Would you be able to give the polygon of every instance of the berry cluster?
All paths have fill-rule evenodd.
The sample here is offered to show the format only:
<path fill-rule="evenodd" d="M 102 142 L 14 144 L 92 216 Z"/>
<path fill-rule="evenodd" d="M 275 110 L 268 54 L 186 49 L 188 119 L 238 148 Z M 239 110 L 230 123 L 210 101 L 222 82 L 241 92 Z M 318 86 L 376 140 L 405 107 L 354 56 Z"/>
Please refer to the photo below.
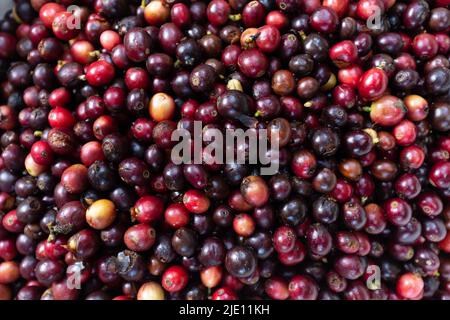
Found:
<path fill-rule="evenodd" d="M 35 300 L 89 299 L 141 300 L 164 299 L 450 299 L 450 13 L 448 0 L 95 0 L 14 0 L 14 7 L 0 23 L 0 299 Z M 271 176 L 260 175 L 260 164 L 208 162 L 203 141 L 203 164 L 176 164 L 171 160 L 172 134 L 177 128 L 193 132 L 194 121 L 201 121 L 204 135 L 210 130 L 242 129 L 277 132 L 279 173 Z M 235 149 L 248 157 L 249 141 L 241 141 Z"/>

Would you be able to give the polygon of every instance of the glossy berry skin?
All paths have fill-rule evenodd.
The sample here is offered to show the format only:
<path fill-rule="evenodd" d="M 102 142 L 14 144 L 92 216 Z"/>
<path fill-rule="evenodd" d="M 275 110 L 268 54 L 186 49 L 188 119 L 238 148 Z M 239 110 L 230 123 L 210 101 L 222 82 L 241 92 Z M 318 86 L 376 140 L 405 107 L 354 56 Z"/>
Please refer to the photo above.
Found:
<path fill-rule="evenodd" d="M 180 291 L 184 289 L 188 282 L 188 274 L 184 268 L 180 266 L 171 266 L 163 273 L 162 278 L 162 285 L 165 290 L 169 292 L 176 292 Z"/>
<path fill-rule="evenodd" d="M 360 2 L 359 0 L 356 8 L 356 12 L 359 17 L 364 20 L 366 20 L 378 11 L 381 15 L 384 11 L 384 5 L 383 1 L 379 0 L 361 0 Z"/>
<path fill-rule="evenodd" d="M 450 162 L 448 161 L 443 161 L 436 163 L 431 169 L 429 173 L 429 178 L 428 178 L 431 184 L 436 187 L 442 189 L 448 189 L 450 186 L 450 175 L 449 177 L 450 169 Z"/>
<path fill-rule="evenodd" d="M 240 215 L 236 215 L 233 221 L 233 228 L 236 233 L 237 234 L 241 236 L 247 237 L 253 234 L 255 230 L 255 224 L 252 218 L 247 214 L 238 214 Z"/>
<path fill-rule="evenodd" d="M 151 99 L 149 105 L 149 111 L 150 115 L 155 121 L 159 121 L 168 120 L 172 118 L 175 111 L 175 103 L 172 97 L 164 93 L 156 93 Z"/>
<path fill-rule="evenodd" d="M 193 213 L 200 214 L 204 213 L 208 210 L 210 205 L 210 201 L 202 192 L 195 190 L 188 190 L 183 197 L 183 203 L 186 208 L 191 212 Z"/>
<path fill-rule="evenodd" d="M 146 195 L 137 200 L 134 206 L 131 210 L 133 219 L 134 219 L 141 223 L 151 223 L 158 220 L 162 217 L 164 208 L 164 204 L 162 199 L 158 197 L 154 196 Z"/>
<path fill-rule="evenodd" d="M 349 1 L 345 0 L 344 1 L 330 0 L 326 0 L 321 4 L 324 6 L 333 9 L 340 18 L 343 17 L 346 12 L 347 12 L 349 4 Z"/>
<path fill-rule="evenodd" d="M 188 210 L 181 204 L 171 204 L 170 206 L 165 209 L 164 217 L 166 222 L 171 226 L 174 228 L 178 228 L 186 226 L 189 222 L 190 218 L 190 214 Z"/>
<path fill-rule="evenodd" d="M 244 179 L 241 184 L 241 192 L 244 197 L 245 201 L 251 205 L 256 207 L 260 207 L 267 203 L 269 196 L 269 190 L 267 185 L 265 181 L 261 177 L 255 176 L 249 176 Z"/>
<path fill-rule="evenodd" d="M 237 300 L 238 298 L 238 297 L 235 292 L 233 292 L 230 288 L 226 287 L 221 287 L 214 292 L 212 296 L 212 300 Z"/>
<path fill-rule="evenodd" d="M 186 27 L 190 25 L 192 19 L 188 6 L 182 3 L 177 3 L 172 7 L 170 12 L 172 21 L 179 27 L 181 28 Z"/>
<path fill-rule="evenodd" d="M 57 13 L 54 17 L 52 24 L 52 28 L 53 32 L 59 39 L 67 41 L 74 38 L 78 35 L 79 31 L 76 24 L 76 17 L 70 12 L 64 11 Z"/>
<path fill-rule="evenodd" d="M 418 275 L 411 273 L 405 273 L 398 279 L 397 284 L 396 290 L 398 294 L 402 297 L 409 299 L 414 299 L 420 295 L 423 289 L 424 285 L 422 278 Z"/>
<path fill-rule="evenodd" d="M 413 174 L 407 173 L 405 173 L 397 179 L 394 186 L 397 193 L 398 194 L 402 197 L 408 199 L 412 199 L 419 195 L 419 194 L 421 190 L 421 186 L 420 182 L 417 177 Z"/>
<path fill-rule="evenodd" d="M 313 29 L 319 32 L 327 33 L 331 33 L 336 30 L 339 19 L 335 11 L 328 7 L 318 7 L 311 15 L 310 20 L 310 24 Z"/>
<path fill-rule="evenodd" d="M 124 242 L 128 249 L 138 252 L 146 251 L 150 249 L 153 245 L 155 241 L 155 230 L 147 224 L 136 224 L 127 229 L 124 235 Z"/>
<path fill-rule="evenodd" d="M 302 150 L 294 154 L 291 166 L 292 169 L 297 176 L 301 178 L 311 178 L 316 170 L 317 162 L 315 156 L 307 150 Z"/>
<path fill-rule="evenodd" d="M 332 247 L 332 238 L 326 227 L 320 224 L 313 224 L 307 229 L 306 236 L 308 246 L 312 253 L 318 256 L 323 256 L 327 255 L 330 251 Z"/>
<path fill-rule="evenodd" d="M 386 214 L 387 220 L 391 223 L 397 226 L 403 226 L 407 224 L 410 220 L 412 216 L 412 211 L 411 207 L 405 200 L 398 198 L 392 198 L 386 202 L 384 206 L 384 210 Z"/>
<path fill-rule="evenodd" d="M 238 60 L 238 66 L 242 73 L 248 77 L 253 78 L 258 78 L 262 76 L 266 71 L 268 67 L 268 60 L 266 56 L 260 51 L 256 49 L 250 49 L 244 51 L 239 55 Z"/>
<path fill-rule="evenodd" d="M 305 258 L 306 254 L 306 249 L 304 245 L 303 245 L 301 241 L 297 240 L 292 250 L 284 253 L 280 253 L 278 254 L 278 258 L 283 265 L 288 266 L 293 266 L 297 265 L 302 262 Z"/>
<path fill-rule="evenodd" d="M 348 67 L 342 68 L 340 68 L 338 72 L 338 79 L 340 83 L 345 84 L 351 87 L 356 89 L 357 88 L 361 78 L 363 72 L 362 68 L 357 65 L 353 65 Z"/>
<path fill-rule="evenodd" d="M 382 69 L 372 68 L 362 74 L 361 78 L 358 85 L 358 91 L 361 97 L 366 100 L 371 101 L 375 100 L 379 98 L 383 95 L 386 90 L 388 82 L 388 79 L 386 74 Z"/>
<path fill-rule="evenodd" d="M 124 38 L 123 42 L 125 47 L 125 51 L 128 58 L 133 61 L 137 62 L 141 62 L 145 60 L 150 53 L 152 45 L 152 40 L 150 36 L 144 29 L 140 28 L 134 28 L 127 33 Z"/>
<path fill-rule="evenodd" d="M 48 121 L 51 127 L 55 128 L 56 127 L 72 128 L 73 127 L 75 123 L 75 119 L 71 112 L 67 109 L 62 107 L 55 107 L 49 112 L 48 117 Z"/>
<path fill-rule="evenodd" d="M 406 97 L 405 96 L 404 102 L 407 109 L 407 116 L 409 120 L 414 121 L 420 121 L 426 118 L 428 114 L 429 110 L 428 102 L 422 97 L 418 95 L 410 95 Z"/>
<path fill-rule="evenodd" d="M 403 118 L 405 116 L 406 110 L 402 101 L 398 97 L 388 95 L 374 101 L 371 105 L 370 116 L 373 122 L 377 123 L 383 126 L 393 126 L 399 123 Z"/>
<path fill-rule="evenodd" d="M 279 47 L 281 39 L 280 33 L 277 28 L 274 27 L 269 25 L 267 25 L 258 29 L 258 36 L 256 39 L 256 44 L 260 50 L 264 52 L 269 53 L 274 51 Z"/>
<path fill-rule="evenodd" d="M 113 66 L 109 63 L 100 59 L 99 61 L 93 63 L 89 65 L 86 74 L 86 79 L 88 83 L 94 86 L 102 86 L 107 84 L 111 82 L 115 75 L 115 71 Z"/>
<path fill-rule="evenodd" d="M 61 5 L 56 3 L 46 3 L 40 8 L 39 13 L 40 18 L 44 25 L 48 28 L 52 28 L 52 24 L 56 16 L 59 12 L 64 12 L 65 10 L 64 6 Z"/>
<path fill-rule="evenodd" d="M 350 184 L 344 180 L 338 179 L 334 188 L 331 192 L 330 195 L 339 202 L 346 202 L 350 199 L 353 194 L 353 189 L 351 185 L 352 184 Z"/>
<path fill-rule="evenodd" d="M 335 65 L 340 68 L 348 66 L 356 61 L 358 57 L 357 48 L 353 42 L 348 40 L 344 40 L 336 44 L 330 48 L 329 55 Z"/>
<path fill-rule="evenodd" d="M 434 35 L 422 33 L 414 37 L 412 45 L 412 50 L 413 48 L 414 55 L 420 59 L 429 59 L 433 57 L 437 54 L 438 50 L 438 44 L 434 36 Z"/>
<path fill-rule="evenodd" d="M 89 225 L 94 229 L 101 230 L 105 229 L 110 226 L 113 222 L 116 216 L 115 207 L 114 203 L 110 200 L 105 199 L 101 199 L 92 203 L 86 212 L 86 220 Z"/>
<path fill-rule="evenodd" d="M 229 17 L 230 11 L 230 6 L 227 1 L 221 0 L 214 0 L 209 3 L 206 11 L 207 17 L 210 23 L 216 26 L 220 26 L 226 23 Z"/>
<path fill-rule="evenodd" d="M 346 279 L 351 280 L 359 279 L 358 278 L 364 274 L 364 270 L 361 258 L 356 255 L 342 255 L 337 258 L 334 264 L 334 268 L 336 272 Z"/>
<path fill-rule="evenodd" d="M 75 164 L 65 169 L 61 177 L 61 182 L 65 189 L 70 193 L 74 194 L 78 194 L 84 191 L 88 186 L 88 172 L 87 168 L 83 165 L 79 164 Z"/>
<path fill-rule="evenodd" d="M 137 300 L 164 300 L 165 298 L 165 294 L 163 289 L 158 283 L 151 281 L 144 283 L 139 289 L 139 290 L 137 294 Z"/>
<path fill-rule="evenodd" d="M 207 1 L 139 0 L 14 0 L 12 9 L 0 18 L 0 300 L 267 300 L 450 300 L 450 136 L 450 0 L 213 0 Z M 213 159 L 218 135 L 237 129 L 233 145 L 239 159 Z M 82 266 L 80 290 L 70 288 L 75 266 Z M 276 174 L 265 174 L 263 156 L 275 167 Z M 253 150 L 253 136 L 240 139 L 241 130 L 258 137 L 258 150 Z M 191 135 L 179 145 L 174 136 L 182 130 Z M 380 267 L 373 282 L 373 267 Z"/>
<path fill-rule="evenodd" d="M 264 6 L 258 1 L 250 1 L 250 2 L 246 4 L 242 11 L 242 20 L 246 28 L 252 27 L 256 27 L 260 26 L 266 14 Z"/>
<path fill-rule="evenodd" d="M 400 153 L 400 162 L 403 167 L 407 169 L 417 169 L 421 167 L 424 162 L 425 158 L 425 154 L 422 148 L 416 145 L 412 145 L 402 149 Z"/>
<path fill-rule="evenodd" d="M 42 165 L 49 165 L 53 162 L 54 156 L 53 150 L 52 150 L 47 142 L 43 141 L 39 141 L 35 143 L 34 143 L 31 149 L 31 156 L 36 163 Z"/>
<path fill-rule="evenodd" d="M 226 255 L 225 262 L 225 266 L 228 272 L 232 275 L 238 277 L 243 278 L 251 276 L 256 269 L 256 264 L 257 262 L 253 252 L 247 247 L 237 246 L 228 251 Z"/>
<path fill-rule="evenodd" d="M 416 139 L 417 135 L 417 131 L 416 127 L 414 123 L 408 120 L 403 120 L 393 128 L 393 134 L 395 138 L 398 145 L 403 146 L 407 146 L 412 144 Z"/>
<path fill-rule="evenodd" d="M 275 232 L 273 236 L 273 241 L 274 247 L 277 252 L 286 253 L 294 249 L 295 244 L 296 240 L 296 236 L 294 231 L 292 228 L 285 226 L 280 226 Z"/>
<path fill-rule="evenodd" d="M 423 193 L 418 196 L 417 203 L 419 207 L 420 210 L 427 216 L 431 218 L 438 216 L 442 212 L 443 208 L 443 203 L 441 198 L 436 194 L 431 192 L 426 192 L 428 193 Z"/>
<path fill-rule="evenodd" d="M 162 24 L 168 20 L 170 12 L 170 8 L 162 1 L 153 1 L 146 6 L 145 5 L 144 12 L 144 17 L 147 23 L 152 26 L 158 26 Z"/>
<path fill-rule="evenodd" d="M 132 68 L 128 69 L 125 75 L 125 83 L 129 90 L 138 89 L 146 89 L 150 86 L 150 81 L 148 76 L 146 72 L 143 68 Z"/>
<path fill-rule="evenodd" d="M 288 284 L 286 283 L 284 279 L 277 277 L 270 277 L 265 283 L 265 292 L 271 299 L 280 300 L 285 300 L 289 298 Z"/>
<path fill-rule="evenodd" d="M 316 300 L 318 295 L 318 287 L 314 280 L 307 276 L 298 275 L 293 277 L 290 281 L 288 286 L 291 299 L 296 300 Z"/>

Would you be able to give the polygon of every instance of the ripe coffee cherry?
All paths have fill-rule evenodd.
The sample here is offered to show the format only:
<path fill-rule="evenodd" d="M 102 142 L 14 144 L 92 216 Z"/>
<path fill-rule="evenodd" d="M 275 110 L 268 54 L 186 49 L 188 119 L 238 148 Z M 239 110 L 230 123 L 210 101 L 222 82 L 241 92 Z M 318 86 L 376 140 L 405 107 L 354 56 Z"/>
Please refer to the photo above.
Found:
<path fill-rule="evenodd" d="M 151 223 L 158 220 L 162 217 L 164 210 L 164 203 L 162 199 L 158 197 L 154 196 L 147 195 L 138 199 L 131 211 L 132 218 L 136 220 L 141 223 Z"/>
<path fill-rule="evenodd" d="M 371 104 L 370 111 L 370 116 L 373 122 L 377 123 L 383 126 L 393 126 L 399 123 L 404 117 L 406 112 L 405 107 L 401 99 L 394 96 L 387 95 L 376 100 Z"/>
<path fill-rule="evenodd" d="M 448 189 L 450 186 L 450 175 L 449 177 L 450 169 L 450 161 L 442 161 L 437 163 L 431 168 L 431 169 L 429 173 L 429 180 L 432 185 L 438 187 L 436 188 L 444 189 Z"/>
<path fill-rule="evenodd" d="M 258 27 L 264 19 L 265 15 L 265 9 L 263 5 L 258 1 L 250 1 L 250 2 L 246 4 L 242 11 L 242 20 L 244 24 L 247 28 L 252 27 Z"/>
<path fill-rule="evenodd" d="M 297 275 L 292 278 L 288 285 L 289 293 L 291 299 L 296 300 L 316 300 L 318 293 L 318 287 L 314 280 L 307 276 Z"/>
<path fill-rule="evenodd" d="M 189 222 L 190 218 L 190 214 L 188 210 L 181 204 L 176 204 L 174 203 L 167 207 L 164 214 L 165 220 L 168 224 L 174 228 L 178 228 L 186 226 Z"/>
<path fill-rule="evenodd" d="M 188 274 L 184 268 L 180 266 L 171 266 L 166 270 L 162 276 L 162 284 L 163 288 L 169 292 L 176 292 L 180 291 L 184 289 L 188 282 Z"/>
<path fill-rule="evenodd" d="M 191 212 L 193 213 L 200 214 L 204 213 L 209 209 L 210 205 L 210 201 L 201 191 L 193 190 L 189 190 L 184 194 L 183 199 L 183 203 L 186 208 Z"/>
<path fill-rule="evenodd" d="M 337 27 L 339 19 L 335 11 L 328 7 L 318 7 L 311 15 L 310 20 L 310 24 L 313 29 L 319 32 L 327 33 L 331 33 L 335 31 Z"/>
<path fill-rule="evenodd" d="M 359 0 L 356 9 L 357 16 L 358 15 L 361 19 L 366 20 L 368 19 L 376 13 L 383 14 L 385 9 L 383 1 L 379 0 Z"/>
<path fill-rule="evenodd" d="M 424 33 L 418 35 L 414 37 L 412 45 L 412 50 L 413 48 L 414 55 L 420 59 L 429 59 L 433 57 L 437 54 L 438 50 L 438 44 L 434 36 L 434 35 Z"/>
<path fill-rule="evenodd" d="M 105 30 L 100 36 L 100 42 L 103 48 L 109 51 L 112 51 L 115 47 L 121 43 L 121 39 L 119 34 L 117 32 L 110 30 Z"/>
<path fill-rule="evenodd" d="M 237 234 L 241 236 L 247 237 L 253 234 L 255 230 L 255 224 L 252 218 L 247 214 L 238 214 L 240 215 L 236 215 L 233 221 L 233 228 L 236 233 Z"/>
<path fill-rule="evenodd" d="M 52 28 L 52 24 L 56 16 L 59 12 L 65 12 L 65 8 L 61 5 L 56 3 L 46 3 L 41 7 L 39 11 L 39 15 L 40 19 L 47 28 Z"/>
<path fill-rule="evenodd" d="M 134 28 L 125 35 L 123 43 L 124 43 L 125 49 L 126 54 L 129 59 L 135 62 L 141 62 L 145 60 L 151 51 L 152 43 L 152 39 L 148 33 L 144 29 L 140 28 Z"/>
<path fill-rule="evenodd" d="M 277 252 L 286 253 L 290 251 L 294 248 L 296 241 L 296 235 L 293 229 L 289 227 L 285 226 L 280 226 L 275 232 L 273 238 L 274 247 Z"/>
<path fill-rule="evenodd" d="M 422 97 L 418 95 L 410 95 L 404 98 L 405 107 L 407 108 L 407 117 L 412 121 L 419 121 L 423 120 L 427 117 L 429 110 L 428 102 Z"/>
<path fill-rule="evenodd" d="M 40 165 L 49 165 L 53 162 L 54 154 L 48 143 L 44 141 L 39 141 L 35 143 L 34 143 L 32 147 L 30 152 L 31 156 L 36 163 Z"/>
<path fill-rule="evenodd" d="M 56 127 L 72 128 L 73 127 L 75 123 L 75 119 L 71 112 L 67 109 L 62 107 L 55 107 L 49 112 L 48 117 L 48 121 L 51 127 L 55 128 Z"/>
<path fill-rule="evenodd" d="M 213 293 L 212 298 L 212 300 L 238 300 L 238 297 L 235 292 L 234 292 L 229 288 L 227 287 L 223 287 L 218 289 Z"/>
<path fill-rule="evenodd" d="M 244 197 L 245 201 L 252 205 L 256 207 L 260 207 L 267 203 L 269 196 L 269 190 L 265 181 L 261 177 L 257 176 L 249 176 L 244 179 L 241 184 L 241 192 Z"/>
<path fill-rule="evenodd" d="M 220 26 L 226 23 L 229 17 L 230 11 L 230 6 L 227 1 L 221 0 L 212 0 L 208 5 L 206 13 L 207 15 L 208 21 L 212 24 L 216 26 Z"/>
<path fill-rule="evenodd" d="M 317 300 L 450 300 L 450 235 L 450 101 L 450 21 L 449 0 L 221 0 L 199 1 L 152 0 L 97 0 L 83 1 L 17 0 L 0 21 L 0 300 L 165 300 L 234 300 L 239 299 Z M 69 288 L 76 266 L 81 267 L 81 290 Z M 227 159 L 220 159 L 221 136 L 235 133 L 232 143 L 226 139 Z M 380 268 L 379 287 L 370 286 L 374 266 Z M 192 134 L 181 142 L 171 138 L 181 131 Z M 268 160 L 277 173 L 265 176 Z M 239 156 L 230 160 L 231 150 Z"/>
<path fill-rule="evenodd" d="M 87 70 L 86 75 L 86 81 L 93 86 L 102 86 L 107 84 L 111 82 L 115 75 L 115 71 L 113 66 L 109 63 L 103 60 L 100 60 L 91 64 L 90 64 Z"/>
<path fill-rule="evenodd" d="M 127 229 L 124 235 L 124 242 L 128 249 L 138 252 L 146 251 L 150 249 L 153 245 L 155 241 L 155 230 L 150 226 L 146 224 L 136 224 Z"/>
<path fill-rule="evenodd" d="M 84 191 L 88 186 L 88 170 L 84 165 L 80 164 L 76 164 L 67 168 L 63 173 L 61 177 L 61 182 L 64 187 L 69 193 L 78 194 Z"/>
<path fill-rule="evenodd" d="M 265 291 L 268 296 L 273 299 L 278 300 L 284 300 L 288 299 L 289 296 L 288 285 L 285 280 L 277 277 L 270 277 L 265 283 Z"/>
<path fill-rule="evenodd" d="M 411 273 L 405 273 L 398 279 L 397 284 L 396 290 L 398 294 L 402 297 L 409 299 L 414 299 L 418 297 L 421 293 L 424 287 L 424 283 L 422 278 L 418 275 Z"/>
<path fill-rule="evenodd" d="M 394 198 L 387 201 L 384 206 L 384 210 L 386 214 L 387 220 L 391 223 L 397 226 L 403 226 L 407 224 L 410 220 L 412 216 L 412 211 L 411 207 L 405 200 L 398 198 Z"/>
<path fill-rule="evenodd" d="M 408 120 L 403 120 L 393 128 L 393 134 L 396 140 L 396 143 L 401 146 L 405 146 L 410 145 L 415 142 L 417 135 L 417 129 L 414 123 Z"/>
<path fill-rule="evenodd" d="M 260 50 L 264 52 L 269 53 L 274 51 L 279 47 L 281 39 L 280 33 L 277 28 L 273 26 L 267 25 L 260 28 L 259 28 L 258 32 L 258 36 L 256 39 L 256 44 Z"/>
<path fill-rule="evenodd" d="M 387 75 L 383 70 L 376 68 L 372 68 L 367 71 L 362 75 L 358 85 L 358 91 L 361 97 L 366 100 L 372 101 L 377 99 L 381 97 L 385 92 L 387 87 L 388 81 Z"/>
<path fill-rule="evenodd" d="M 341 68 L 346 67 L 355 62 L 358 57 L 357 48 L 353 42 L 348 40 L 343 41 L 338 43 L 331 47 L 329 53 L 330 57 L 335 65 Z"/>
<path fill-rule="evenodd" d="M 307 150 L 301 150 L 294 154 L 291 166 L 292 169 L 297 176 L 301 178 L 311 178 L 315 171 L 317 166 L 317 162 L 315 156 Z"/>
<path fill-rule="evenodd" d="M 262 76 L 266 71 L 268 67 L 268 60 L 266 56 L 260 51 L 256 49 L 250 49 L 244 51 L 239 55 L 238 60 L 238 64 L 239 68 L 244 75 L 251 78 L 258 78 Z"/>
<path fill-rule="evenodd" d="M 351 66 L 339 69 L 338 74 L 338 79 L 340 83 L 345 84 L 351 87 L 352 88 L 357 88 L 361 78 L 363 71 L 360 66 L 354 65 L 352 66 Z"/>
<path fill-rule="evenodd" d="M 157 0 L 159 1 L 153 1 L 149 2 L 147 6 L 145 6 L 144 11 L 144 17 L 146 21 L 149 25 L 156 26 L 158 26 L 162 24 L 167 21 L 168 18 L 170 13 L 170 8 L 163 2 L 165 1 L 161 1 Z"/>
<path fill-rule="evenodd" d="M 55 36 L 62 40 L 68 41 L 76 37 L 79 33 L 79 29 L 77 26 L 77 21 L 78 17 L 77 17 L 72 13 L 66 11 L 62 11 L 55 14 L 52 24 L 52 29 Z"/>

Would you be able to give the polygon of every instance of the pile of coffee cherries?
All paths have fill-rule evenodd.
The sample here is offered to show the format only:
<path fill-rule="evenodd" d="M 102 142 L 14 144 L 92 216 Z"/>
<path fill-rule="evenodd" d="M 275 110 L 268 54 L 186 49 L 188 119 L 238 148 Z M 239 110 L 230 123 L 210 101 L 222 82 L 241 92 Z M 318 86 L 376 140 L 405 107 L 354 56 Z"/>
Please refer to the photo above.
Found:
<path fill-rule="evenodd" d="M 331 299 L 450 299 L 450 13 L 448 0 L 115 0 L 16 0 L 0 22 L 0 299 L 35 300 L 136 300 Z M 267 151 L 280 168 L 275 175 L 261 175 L 262 164 L 211 161 L 206 139 L 201 147 L 202 163 L 175 163 L 170 153 L 176 144 L 171 135 L 177 128 L 193 132 L 196 121 L 201 121 L 203 135 L 228 129 L 275 132 L 279 151 Z M 250 157 L 249 141 L 236 143 L 236 152 Z"/>

